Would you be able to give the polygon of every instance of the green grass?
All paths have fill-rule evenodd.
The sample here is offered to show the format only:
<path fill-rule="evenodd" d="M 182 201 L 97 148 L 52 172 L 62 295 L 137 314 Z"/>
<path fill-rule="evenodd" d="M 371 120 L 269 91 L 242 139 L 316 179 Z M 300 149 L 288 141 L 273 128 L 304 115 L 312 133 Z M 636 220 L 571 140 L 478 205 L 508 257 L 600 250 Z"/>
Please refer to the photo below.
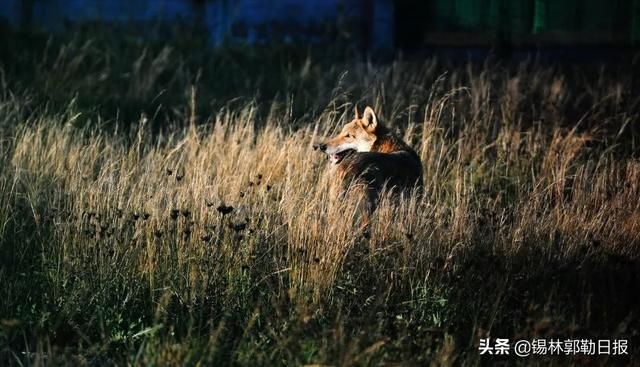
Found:
<path fill-rule="evenodd" d="M 545 357 L 514 360 L 478 356 L 479 338 L 629 339 L 631 355 L 639 353 L 638 299 L 640 227 L 639 100 L 627 68 L 550 67 L 534 63 L 455 65 L 436 60 L 398 61 L 384 66 L 341 58 L 337 64 L 310 49 L 291 55 L 286 48 L 206 50 L 198 41 L 141 44 L 136 39 L 106 34 L 52 40 L 2 54 L 0 193 L 0 364 L 185 365 L 426 365 L 472 365 L 499 361 L 564 365 L 582 361 L 577 357 Z M 326 159 L 311 148 L 351 119 L 354 103 L 369 104 L 417 150 L 423 162 L 425 193 L 397 205 L 385 201 L 373 217 L 370 240 L 358 233 L 354 200 L 333 201 Z M 589 357 L 595 365 L 629 364 L 631 357 Z M 225 215 L 222 204 L 234 207 Z"/>

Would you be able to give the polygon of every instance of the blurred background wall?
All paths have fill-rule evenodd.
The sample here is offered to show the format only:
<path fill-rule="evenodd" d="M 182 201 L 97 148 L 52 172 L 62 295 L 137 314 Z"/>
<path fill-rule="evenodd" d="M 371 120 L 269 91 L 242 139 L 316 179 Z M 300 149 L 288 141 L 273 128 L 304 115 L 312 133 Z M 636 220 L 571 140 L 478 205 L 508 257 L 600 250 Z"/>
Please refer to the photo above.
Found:
<path fill-rule="evenodd" d="M 49 31 L 60 31 L 76 25 L 96 22 L 107 23 L 145 23 L 180 24 L 203 28 L 213 44 L 218 45 L 225 41 L 244 41 L 252 44 L 274 42 L 331 43 L 338 39 L 348 39 L 366 50 L 418 49 L 434 45 L 455 46 L 498 45 L 573 45 L 577 44 L 620 45 L 637 44 L 640 40 L 640 0 L 373 0 L 110 0 L 1 0 L 0 5 L 0 24 L 10 28 Z"/>
<path fill-rule="evenodd" d="M 356 30 L 358 42 L 367 48 L 394 49 L 393 0 L 272 0 L 268 1 L 258 0 L 1 0 L 0 5 L 0 21 L 10 27 L 49 31 L 60 31 L 77 24 L 97 22 L 112 23 L 178 23 L 200 27 L 208 33 L 212 43 L 218 45 L 225 41 L 244 41 L 249 43 L 284 42 L 307 42 L 316 43 L 327 42 L 340 36 L 339 32 L 348 29 L 352 33 Z"/>
<path fill-rule="evenodd" d="M 413 43 L 480 44 L 498 40 L 519 44 L 536 42 L 546 44 L 628 44 L 640 40 L 640 1 L 636 0 L 450 0 L 432 0 L 426 1 L 402 0 L 397 2 L 398 38 L 400 42 L 407 40 Z M 404 28 L 399 21 L 404 18 L 413 23 Z M 422 14 L 422 19 L 411 17 L 412 13 Z M 413 40 L 411 35 L 418 28 L 418 33 Z"/>

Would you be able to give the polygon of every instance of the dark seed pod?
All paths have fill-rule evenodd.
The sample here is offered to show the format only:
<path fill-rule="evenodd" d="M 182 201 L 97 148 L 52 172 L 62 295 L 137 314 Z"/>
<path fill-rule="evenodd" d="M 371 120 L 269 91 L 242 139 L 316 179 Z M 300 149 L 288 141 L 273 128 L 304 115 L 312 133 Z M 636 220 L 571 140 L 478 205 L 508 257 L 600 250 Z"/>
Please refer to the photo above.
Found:
<path fill-rule="evenodd" d="M 178 216 L 180 211 L 177 209 L 172 209 L 170 212 L 170 216 L 173 220 L 177 219 Z"/>
<path fill-rule="evenodd" d="M 232 212 L 235 209 L 231 206 L 227 206 L 224 204 L 222 204 L 217 207 L 217 211 L 221 213 L 222 215 L 226 215 Z"/>

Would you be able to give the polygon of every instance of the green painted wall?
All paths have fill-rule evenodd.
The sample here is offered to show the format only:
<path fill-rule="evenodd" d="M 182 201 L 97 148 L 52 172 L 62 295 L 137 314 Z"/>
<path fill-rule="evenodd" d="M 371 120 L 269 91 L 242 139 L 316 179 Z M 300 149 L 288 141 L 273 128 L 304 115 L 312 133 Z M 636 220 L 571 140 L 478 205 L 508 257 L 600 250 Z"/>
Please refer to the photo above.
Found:
<path fill-rule="evenodd" d="M 430 18 L 433 22 L 429 29 L 448 32 L 463 31 L 479 31 L 518 36 L 530 34 L 543 34 L 551 32 L 566 32 L 574 34 L 584 34 L 586 39 L 592 34 L 636 42 L 640 41 L 640 0 L 430 0 L 432 13 Z"/>
<path fill-rule="evenodd" d="M 631 41 L 636 44 L 640 44 L 640 0 L 633 0 L 632 7 L 631 6 L 632 20 L 630 29 L 631 37 Z"/>

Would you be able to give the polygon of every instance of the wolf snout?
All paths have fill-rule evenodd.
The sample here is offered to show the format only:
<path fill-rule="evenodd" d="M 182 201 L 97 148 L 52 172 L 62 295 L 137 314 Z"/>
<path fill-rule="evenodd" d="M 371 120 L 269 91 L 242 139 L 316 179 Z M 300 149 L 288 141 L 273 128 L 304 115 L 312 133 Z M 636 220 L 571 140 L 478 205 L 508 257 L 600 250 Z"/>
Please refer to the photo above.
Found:
<path fill-rule="evenodd" d="M 313 145 L 313 149 L 316 150 L 318 149 L 323 152 L 326 151 L 327 147 L 327 145 L 323 143 L 319 143 L 321 144 L 317 144 Z"/>

